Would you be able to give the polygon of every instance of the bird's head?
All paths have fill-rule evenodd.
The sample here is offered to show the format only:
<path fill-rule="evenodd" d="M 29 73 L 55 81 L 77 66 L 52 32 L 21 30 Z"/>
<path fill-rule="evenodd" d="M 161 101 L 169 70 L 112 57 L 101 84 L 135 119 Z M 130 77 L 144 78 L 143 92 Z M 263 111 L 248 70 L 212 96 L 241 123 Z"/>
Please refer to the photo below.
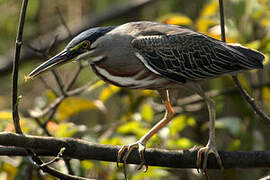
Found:
<path fill-rule="evenodd" d="M 72 39 L 69 43 L 65 48 L 65 49 L 53 57 L 43 63 L 36 68 L 26 77 L 25 76 L 25 80 L 30 79 L 48 70 L 50 70 L 61 65 L 69 62 L 75 58 L 79 56 L 83 56 L 88 54 L 95 50 L 96 47 L 93 44 L 96 40 L 102 36 L 103 36 L 114 28 L 115 27 L 95 27 L 97 28 L 92 28 L 81 33 Z"/>

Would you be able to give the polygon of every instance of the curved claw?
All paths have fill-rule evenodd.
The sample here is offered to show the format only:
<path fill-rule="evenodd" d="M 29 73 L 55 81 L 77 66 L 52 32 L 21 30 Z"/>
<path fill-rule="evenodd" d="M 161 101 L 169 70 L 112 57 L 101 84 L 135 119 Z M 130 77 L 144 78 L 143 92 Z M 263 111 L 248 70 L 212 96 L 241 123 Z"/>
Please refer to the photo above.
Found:
<path fill-rule="evenodd" d="M 211 152 L 212 153 L 214 154 L 221 169 L 222 170 L 224 169 L 222 163 L 221 159 L 218 152 L 215 147 L 216 146 L 211 145 L 207 145 L 207 146 L 200 149 L 197 153 L 197 166 L 198 170 L 197 168 L 198 173 L 200 172 L 200 168 L 202 172 L 206 172 L 207 168 L 207 164 L 208 156 Z M 204 158 L 202 166 L 201 165 L 202 159 L 202 155 L 204 155 Z"/>
<path fill-rule="evenodd" d="M 145 164 L 146 170 L 145 168 L 145 172 L 147 171 L 148 167 L 145 163 L 144 155 L 145 147 L 139 140 L 138 142 L 128 145 L 126 145 L 122 146 L 120 150 L 118 151 L 117 162 L 117 167 L 119 167 L 119 163 L 123 158 L 123 166 L 125 178 L 126 180 L 127 178 L 126 168 L 127 160 L 132 151 L 136 148 L 138 148 L 139 155 L 141 162 L 141 163 L 138 169 L 141 169 Z"/>

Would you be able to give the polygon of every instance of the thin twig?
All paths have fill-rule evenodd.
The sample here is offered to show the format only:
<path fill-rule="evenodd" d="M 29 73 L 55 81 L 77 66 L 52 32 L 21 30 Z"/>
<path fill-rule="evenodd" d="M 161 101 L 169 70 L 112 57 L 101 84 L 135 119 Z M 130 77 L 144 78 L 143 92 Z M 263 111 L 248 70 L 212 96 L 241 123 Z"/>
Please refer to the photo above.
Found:
<path fill-rule="evenodd" d="M 15 56 L 13 64 L 12 81 L 12 112 L 15 129 L 16 133 L 23 134 L 23 133 L 20 126 L 20 118 L 18 114 L 18 76 L 19 62 L 21 49 L 22 43 L 23 29 L 25 20 L 26 10 L 28 4 L 28 0 L 23 0 L 21 10 L 19 23 L 18 30 L 16 39 L 15 50 Z"/>
<path fill-rule="evenodd" d="M 30 116 L 34 118 L 40 118 L 44 116 L 50 112 L 51 112 L 51 110 L 55 108 L 55 107 L 60 105 L 65 98 L 65 96 L 61 95 L 63 96 L 61 96 L 56 99 L 50 104 L 41 112 L 36 112 L 35 110 L 31 111 L 29 111 Z M 94 82 L 90 82 L 83 86 L 75 89 L 73 90 L 68 91 L 66 94 L 67 97 L 72 96 L 74 96 L 80 94 L 88 89 L 89 87 L 90 86 L 96 82 L 97 81 L 92 81 Z"/>
<path fill-rule="evenodd" d="M 67 31 L 70 39 L 72 36 L 71 30 L 69 29 L 65 20 L 59 8 L 60 7 L 56 7 L 56 11 L 60 20 L 60 21 L 63 25 Z"/>
<path fill-rule="evenodd" d="M 26 11 L 28 3 L 28 0 L 23 0 L 20 15 L 18 30 L 16 39 L 15 50 L 15 56 L 13 64 L 12 81 L 12 112 L 15 129 L 16 133 L 22 135 L 23 133 L 20 126 L 20 118 L 18 112 L 18 78 L 19 62 L 21 49 L 22 45 L 22 41 L 23 31 L 25 19 Z M 41 166 L 44 164 L 40 158 L 29 148 L 25 147 L 25 151 L 26 151 L 28 156 L 30 156 L 32 160 L 34 165 L 46 172 L 52 175 L 61 179 L 80 180 L 84 180 L 87 178 L 83 178 L 71 175 L 64 174 L 54 169 L 47 166 L 48 165 Z"/>
<path fill-rule="evenodd" d="M 62 79 L 61 79 L 56 70 L 53 70 L 51 71 L 55 79 L 60 90 L 62 95 L 66 96 L 66 93 Z"/>
<path fill-rule="evenodd" d="M 66 85 L 65 91 L 66 91 L 70 90 L 73 85 L 76 81 L 79 76 L 80 73 L 83 68 L 82 64 L 83 63 L 79 62 L 78 68 L 74 75 L 71 79 L 67 86 Z"/>
<path fill-rule="evenodd" d="M 244 90 L 240 83 L 239 79 L 238 79 L 237 75 L 233 75 L 232 77 L 236 85 L 239 89 L 241 93 L 244 98 L 250 105 L 258 116 L 260 116 L 263 121 L 270 126 L 270 118 L 266 113 L 262 111 L 262 109 L 258 107 L 254 99 L 248 94 L 246 90 Z M 225 30 L 224 13 L 223 0 L 219 0 L 220 17 L 221 33 L 222 37 L 222 41 L 226 42 Z"/>
<path fill-rule="evenodd" d="M 45 88 L 46 88 L 50 90 L 56 95 L 57 95 L 57 92 L 53 89 L 55 88 L 52 88 L 42 76 L 39 76 L 39 78 L 43 84 Z"/>

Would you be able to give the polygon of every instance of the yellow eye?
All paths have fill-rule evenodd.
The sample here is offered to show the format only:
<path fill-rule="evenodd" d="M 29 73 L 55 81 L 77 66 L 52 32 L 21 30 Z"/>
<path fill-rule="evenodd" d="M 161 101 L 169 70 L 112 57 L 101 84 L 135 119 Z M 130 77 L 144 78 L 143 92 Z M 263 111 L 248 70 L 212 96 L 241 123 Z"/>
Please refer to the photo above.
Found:
<path fill-rule="evenodd" d="M 89 48 L 90 44 L 89 41 L 84 41 L 81 45 L 81 47 L 85 49 Z"/>

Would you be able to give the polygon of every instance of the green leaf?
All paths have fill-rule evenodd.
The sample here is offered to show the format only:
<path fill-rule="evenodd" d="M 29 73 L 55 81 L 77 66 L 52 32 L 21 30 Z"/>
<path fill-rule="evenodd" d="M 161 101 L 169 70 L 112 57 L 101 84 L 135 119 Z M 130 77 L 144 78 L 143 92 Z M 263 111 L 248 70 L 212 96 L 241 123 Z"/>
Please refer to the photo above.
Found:
<path fill-rule="evenodd" d="M 150 122 L 153 120 L 154 114 L 153 108 L 148 104 L 144 104 L 141 109 L 140 113 L 142 118 L 147 121 Z"/>
<path fill-rule="evenodd" d="M 113 137 L 115 138 L 110 138 L 102 139 L 101 143 L 100 141 L 101 144 L 116 145 L 123 144 L 121 138 L 117 137 Z"/>
<path fill-rule="evenodd" d="M 56 118 L 59 120 L 65 120 L 73 115 L 74 115 L 80 112 L 92 109 L 95 109 L 103 111 L 107 110 L 105 108 L 105 107 L 102 102 L 97 100 L 95 101 L 78 97 L 69 97 L 62 102 L 57 110 L 56 114 Z"/>
<path fill-rule="evenodd" d="M 129 122 L 124 124 L 117 128 L 117 132 L 119 133 L 126 134 L 134 134 L 138 136 L 136 137 L 140 137 L 143 136 L 146 132 L 147 134 L 148 129 L 143 127 L 140 122 L 135 121 L 131 121 Z"/>
<path fill-rule="evenodd" d="M 87 128 L 83 125 L 79 126 L 74 124 L 75 123 L 60 123 L 55 130 L 54 134 L 56 138 L 57 137 L 71 137 L 76 133 L 80 131 L 85 131 L 86 129 Z"/>
<path fill-rule="evenodd" d="M 171 13 L 173 14 L 168 14 L 164 16 L 157 20 L 160 22 L 170 24 L 181 25 L 185 26 L 192 25 L 192 20 L 188 17 L 184 15 L 175 13 Z"/>
<path fill-rule="evenodd" d="M 104 88 L 99 97 L 99 99 L 103 102 L 104 102 L 109 98 L 120 90 L 120 88 L 116 86 L 112 85 L 107 86 L 109 87 Z"/>
<path fill-rule="evenodd" d="M 167 144 L 168 148 L 173 149 L 186 149 L 190 148 L 196 144 L 190 140 L 190 139 L 182 137 L 183 138 L 175 139 L 177 140 L 173 139 L 168 140 Z"/>
<path fill-rule="evenodd" d="M 217 11 L 219 7 L 219 2 L 215 0 L 212 0 L 212 2 L 208 3 L 203 9 L 201 12 L 201 15 L 199 16 L 203 17 L 208 16 L 212 16 L 216 15 Z"/>
<path fill-rule="evenodd" d="M 182 115 L 178 116 L 175 116 L 177 117 L 173 118 L 171 123 L 169 127 L 170 129 L 170 134 L 171 136 L 175 136 L 180 132 L 187 126 L 195 126 L 196 124 L 196 122 L 194 118 L 190 117 L 187 118 L 186 116 Z"/>
<path fill-rule="evenodd" d="M 169 173 L 168 171 L 161 169 L 157 167 L 153 167 L 149 166 L 147 171 L 146 172 L 142 171 L 137 171 L 137 174 L 132 177 L 133 180 L 152 179 L 159 180 L 168 179 Z"/>

